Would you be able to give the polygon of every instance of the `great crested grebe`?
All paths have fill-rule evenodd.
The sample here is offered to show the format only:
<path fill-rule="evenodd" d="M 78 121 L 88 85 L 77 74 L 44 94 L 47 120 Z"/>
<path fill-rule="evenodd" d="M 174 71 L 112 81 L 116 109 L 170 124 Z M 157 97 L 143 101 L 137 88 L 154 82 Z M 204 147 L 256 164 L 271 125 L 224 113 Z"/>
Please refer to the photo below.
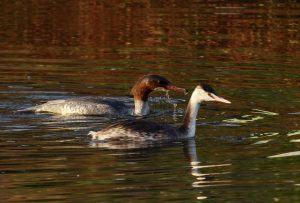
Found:
<path fill-rule="evenodd" d="M 150 110 L 149 106 L 148 101 L 149 94 L 153 91 L 158 90 L 172 90 L 181 92 L 186 93 L 185 89 L 177 87 L 171 84 L 171 82 L 165 78 L 159 75 L 146 75 L 138 79 L 131 91 L 134 98 L 134 104 L 135 108 L 133 109 L 129 106 L 119 101 L 106 99 L 101 97 L 93 97 L 73 98 L 61 100 L 57 100 L 49 101 L 43 104 L 32 107 L 25 109 L 19 110 L 19 112 L 26 112 L 30 111 L 37 112 L 45 112 L 57 114 L 68 115 L 105 115 L 109 114 L 124 115 L 132 115 L 143 116 L 149 114 Z"/>
<path fill-rule="evenodd" d="M 197 86 L 193 92 L 189 101 L 184 118 L 183 123 L 180 127 L 174 127 L 169 125 L 156 123 L 144 120 L 129 120 L 120 122 L 109 126 L 101 131 L 95 132 L 92 131 L 88 134 L 91 135 L 93 140 L 106 141 L 120 141 L 127 140 L 142 141 L 153 140 L 151 141 L 160 140 L 166 140 L 188 138 L 195 136 L 196 126 L 196 120 L 200 106 L 201 102 L 208 101 L 215 101 L 225 103 L 231 103 L 231 102 L 221 97 L 217 96 L 213 88 L 206 84 L 202 84 Z"/>

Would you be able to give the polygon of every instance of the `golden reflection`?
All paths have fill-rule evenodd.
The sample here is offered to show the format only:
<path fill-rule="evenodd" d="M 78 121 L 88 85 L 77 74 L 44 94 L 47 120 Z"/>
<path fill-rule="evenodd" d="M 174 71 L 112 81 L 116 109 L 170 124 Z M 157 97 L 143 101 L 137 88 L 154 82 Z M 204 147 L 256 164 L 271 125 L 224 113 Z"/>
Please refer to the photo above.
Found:
<path fill-rule="evenodd" d="M 1 54 L 10 57 L 21 56 L 37 58 L 78 58 L 83 59 L 114 58 L 118 57 L 129 58 L 143 57 L 150 59 L 162 55 L 166 57 L 180 56 L 191 57 L 211 57 L 229 58 L 236 61 L 240 61 L 252 59 L 265 59 L 270 52 L 282 57 L 288 53 L 299 54 L 299 2 L 291 0 L 281 3 L 270 1 L 263 3 L 248 2 L 243 4 L 222 2 L 202 3 L 192 0 L 182 2 L 178 1 L 128 1 L 124 2 L 116 1 L 109 2 L 96 0 L 81 0 L 77 1 L 62 1 L 58 3 L 54 1 L 6 1 L 1 3 L 2 11 L 0 15 L 1 19 L 5 19 L 1 24 L 0 40 Z M 211 53 L 217 48 L 219 53 Z"/>

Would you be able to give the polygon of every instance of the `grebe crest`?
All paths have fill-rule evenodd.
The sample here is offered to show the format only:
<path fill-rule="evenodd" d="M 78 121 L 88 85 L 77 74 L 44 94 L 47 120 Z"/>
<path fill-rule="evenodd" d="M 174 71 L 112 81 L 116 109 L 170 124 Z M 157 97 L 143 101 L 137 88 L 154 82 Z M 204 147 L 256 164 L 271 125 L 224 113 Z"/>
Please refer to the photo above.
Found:
<path fill-rule="evenodd" d="M 231 103 L 231 102 L 221 97 L 217 96 L 217 94 L 216 92 L 210 85 L 206 84 L 201 84 L 197 86 L 196 87 L 193 93 L 194 94 L 195 94 L 194 98 L 196 99 L 198 103 L 210 101 L 214 101 L 224 103 Z"/>

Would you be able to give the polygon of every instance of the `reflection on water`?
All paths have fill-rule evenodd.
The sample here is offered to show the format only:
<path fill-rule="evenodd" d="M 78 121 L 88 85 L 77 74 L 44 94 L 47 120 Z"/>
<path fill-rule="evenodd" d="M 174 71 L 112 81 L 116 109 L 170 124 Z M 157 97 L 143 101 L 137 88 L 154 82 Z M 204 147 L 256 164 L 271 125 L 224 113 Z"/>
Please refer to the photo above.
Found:
<path fill-rule="evenodd" d="M 0 1 L 0 186 L 0 195 L 3 202 L 175 202 L 299 202 L 299 107 L 299 89 L 300 33 L 299 2 L 295 0 L 281 1 L 227 1 L 167 0 L 119 1 L 80 0 L 76 1 Z M 131 103 L 132 99 L 128 97 L 132 85 L 139 76 L 149 73 L 161 74 L 180 86 L 192 91 L 197 83 L 210 83 L 221 95 L 233 102 L 229 107 L 216 104 L 202 104 L 197 123 L 197 136 L 194 140 L 164 144 L 153 143 L 139 144 L 133 143 L 116 145 L 91 142 L 88 131 L 100 129 L 118 120 L 118 117 L 64 117 L 46 114 L 18 114 L 17 110 L 43 103 L 50 100 L 87 96 L 104 96 Z M 155 92 L 150 102 L 155 113 L 146 119 L 177 125 L 182 121 L 188 97 L 170 92 L 170 99 L 166 98 L 165 93 Z"/>
<path fill-rule="evenodd" d="M 195 177 L 196 181 L 192 183 L 192 186 L 196 188 L 208 187 L 215 186 L 219 186 L 230 185 L 231 180 L 225 180 L 221 181 L 219 180 L 211 180 L 209 179 L 213 179 L 212 176 L 220 174 L 226 174 L 231 172 L 213 173 L 205 174 L 200 171 L 201 169 L 206 168 L 208 168 L 229 166 L 232 164 L 225 164 L 209 165 L 205 165 L 201 166 L 201 162 L 199 160 L 197 155 L 196 144 L 194 139 L 189 139 L 184 147 L 186 148 L 185 152 L 190 162 L 191 168 L 191 175 Z M 201 196 L 204 200 L 205 196 Z M 201 197 L 196 198 L 199 199 Z"/>
<path fill-rule="evenodd" d="M 295 156 L 299 156 L 300 155 L 300 151 L 296 151 L 292 152 L 289 152 L 281 154 L 274 155 L 267 157 L 270 158 L 277 158 L 286 157 Z"/>
<path fill-rule="evenodd" d="M 1 19 L 5 19 L 7 23 L 1 23 L 2 31 L 0 36 L 2 51 L 2 60 L 8 60 L 13 56 L 20 58 L 54 58 L 58 64 L 60 59 L 95 59 L 119 56 L 125 58 L 140 57 L 149 61 L 157 53 L 166 57 L 186 57 L 190 58 L 199 57 L 218 58 L 222 60 L 228 58 L 235 61 L 256 60 L 269 60 L 269 54 L 278 53 L 271 61 L 284 59 L 288 61 L 294 61 L 293 57 L 299 52 L 299 30 L 298 5 L 297 1 L 290 1 L 282 3 L 276 1 L 235 3 L 214 2 L 208 3 L 192 0 L 183 2 L 179 1 L 148 1 L 136 2 L 132 1 L 108 3 L 95 0 L 86 1 L 46 2 L 19 2 L 1 3 Z"/>

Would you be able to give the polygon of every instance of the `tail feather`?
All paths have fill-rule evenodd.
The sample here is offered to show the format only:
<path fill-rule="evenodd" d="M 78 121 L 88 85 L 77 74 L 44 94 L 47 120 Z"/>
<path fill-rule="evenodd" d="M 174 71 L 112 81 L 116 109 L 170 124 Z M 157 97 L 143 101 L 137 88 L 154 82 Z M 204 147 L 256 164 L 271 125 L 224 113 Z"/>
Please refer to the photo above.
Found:
<path fill-rule="evenodd" d="M 23 109 L 18 110 L 15 112 L 22 112 L 20 113 L 25 112 L 23 113 L 30 112 L 39 112 L 43 111 L 48 112 L 46 111 L 52 112 L 53 110 L 51 109 L 55 109 L 56 105 L 59 104 L 63 104 L 67 101 L 62 99 L 61 100 L 57 100 L 49 101 L 40 105 L 38 105 L 31 107 Z"/>

